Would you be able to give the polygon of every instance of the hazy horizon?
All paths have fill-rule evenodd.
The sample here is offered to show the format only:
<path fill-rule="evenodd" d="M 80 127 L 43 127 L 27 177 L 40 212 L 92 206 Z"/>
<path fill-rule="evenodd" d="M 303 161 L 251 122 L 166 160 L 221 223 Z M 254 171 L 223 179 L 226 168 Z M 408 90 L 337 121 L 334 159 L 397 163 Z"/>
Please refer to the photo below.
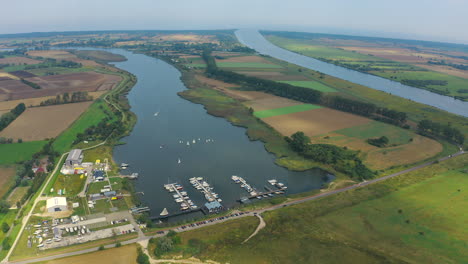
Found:
<path fill-rule="evenodd" d="M 211 0 L 190 1 L 186 0 L 163 1 L 141 0 L 129 2 L 121 0 L 101 0 L 97 2 L 89 0 L 71 0 L 67 1 L 55 0 L 34 1 L 30 0 L 20 0 L 7 3 L 10 12 L 6 12 L 0 18 L 0 34 L 28 33 L 33 32 L 116 30 L 191 30 L 249 28 L 272 30 L 281 30 L 382 37 L 413 39 L 468 44 L 468 34 L 461 34 L 468 25 L 468 19 L 464 19 L 464 11 L 468 9 L 468 1 L 458 0 L 436 1 L 438 0 L 412 1 L 397 0 L 390 2 L 385 2 L 366 0 L 347 1 L 341 0 L 332 0 L 325 2 L 299 0 L 292 2 L 273 0 L 258 0 L 254 2 L 243 0 L 222 2 Z"/>

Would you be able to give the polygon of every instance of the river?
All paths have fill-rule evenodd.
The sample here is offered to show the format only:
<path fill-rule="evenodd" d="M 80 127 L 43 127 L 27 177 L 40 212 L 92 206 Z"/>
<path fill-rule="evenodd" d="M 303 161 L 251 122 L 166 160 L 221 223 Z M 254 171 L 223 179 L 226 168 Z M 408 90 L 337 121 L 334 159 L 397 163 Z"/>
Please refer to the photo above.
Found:
<path fill-rule="evenodd" d="M 326 74 L 358 84 L 389 93 L 417 102 L 428 105 L 456 114 L 463 116 L 468 117 L 468 102 L 464 102 L 460 100 L 430 92 L 429 91 L 409 86 L 380 77 L 352 70 L 305 56 L 286 50 L 275 45 L 264 38 L 257 30 L 247 29 L 242 29 L 235 32 L 237 37 L 240 42 L 262 54 L 310 69 L 322 72 Z"/>
<path fill-rule="evenodd" d="M 288 193 L 297 193 L 319 188 L 323 183 L 324 176 L 329 174 L 319 168 L 303 172 L 293 172 L 274 164 L 274 156 L 266 151 L 262 142 L 248 140 L 245 129 L 234 126 L 224 119 L 209 115 L 202 105 L 192 103 L 178 96 L 177 93 L 187 89 L 180 79 L 181 73 L 171 65 L 158 59 L 120 49 L 104 49 L 107 51 L 125 56 L 128 61 L 113 63 L 118 67 L 136 75 L 138 81 L 128 95 L 131 111 L 137 115 L 138 120 L 130 135 L 121 140 L 127 144 L 114 147 L 114 158 L 117 163 L 129 163 L 130 167 L 122 172 L 126 174 L 138 172 L 140 176 L 135 185 L 137 191 L 144 192 L 143 202 L 150 207 L 152 215 L 158 215 L 166 207 L 170 213 L 179 212 L 179 206 L 168 192 L 163 188 L 164 184 L 176 182 L 182 184 L 196 205 L 202 206 L 206 201 L 200 192 L 191 186 L 188 179 L 192 177 L 204 177 L 219 195 L 225 206 L 230 207 L 237 204 L 236 200 L 248 194 L 232 181 L 230 176 L 235 175 L 243 177 L 253 186 L 263 192 L 268 179 L 276 179 L 288 185 Z M 191 146 L 186 146 L 188 140 Z"/>

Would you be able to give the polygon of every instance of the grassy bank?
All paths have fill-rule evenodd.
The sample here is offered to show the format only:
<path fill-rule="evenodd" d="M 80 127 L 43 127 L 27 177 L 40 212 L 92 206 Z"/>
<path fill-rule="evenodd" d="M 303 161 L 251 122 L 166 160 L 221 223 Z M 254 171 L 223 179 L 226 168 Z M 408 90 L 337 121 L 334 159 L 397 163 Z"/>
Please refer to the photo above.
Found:
<path fill-rule="evenodd" d="M 468 161 L 468 154 L 393 178 L 383 182 L 297 205 L 265 213 L 266 227 L 248 242 L 244 244 L 239 243 L 250 234 L 245 229 L 252 230 L 249 220 L 236 220 L 202 229 L 181 233 L 181 247 L 197 247 L 189 253 L 200 258 L 232 263 L 400 263 L 404 262 L 417 263 L 462 263 L 467 257 L 466 244 L 468 240 L 466 215 L 463 208 L 467 195 L 464 187 L 467 183 L 466 172 Z"/>

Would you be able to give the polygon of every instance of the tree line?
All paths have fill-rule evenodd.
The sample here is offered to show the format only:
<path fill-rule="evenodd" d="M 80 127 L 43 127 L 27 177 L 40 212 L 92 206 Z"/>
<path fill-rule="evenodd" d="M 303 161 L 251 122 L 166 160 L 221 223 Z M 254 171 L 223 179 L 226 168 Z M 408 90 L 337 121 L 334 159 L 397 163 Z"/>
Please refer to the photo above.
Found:
<path fill-rule="evenodd" d="M 419 122 L 417 127 L 420 134 L 427 136 L 432 136 L 441 137 L 447 140 L 455 142 L 461 145 L 464 143 L 465 138 L 462 132 L 456 128 L 453 127 L 449 124 L 446 125 L 437 123 L 430 120 L 424 119 Z"/>
<path fill-rule="evenodd" d="M 25 111 L 26 107 L 24 103 L 19 103 L 14 109 L 10 110 L 10 112 L 3 114 L 0 118 L 0 131 L 1 131 L 5 128 L 12 122 L 21 114 Z"/>
<path fill-rule="evenodd" d="M 259 78 L 220 69 L 217 66 L 215 60 L 211 54 L 211 50 L 203 50 L 202 57 L 206 64 L 206 76 L 217 79 L 225 82 L 238 84 L 247 89 L 251 89 L 265 92 L 306 103 L 319 104 L 335 109 L 375 119 L 381 121 L 408 128 L 410 127 L 406 125 L 407 113 L 392 110 L 385 108 L 376 106 L 375 104 L 363 102 L 334 95 L 328 95 L 316 90 L 311 89 Z"/>
<path fill-rule="evenodd" d="M 335 170 L 347 174 L 353 178 L 361 180 L 366 179 L 374 178 L 374 173 L 362 163 L 362 161 L 358 156 L 359 152 L 328 144 L 311 144 L 311 140 L 302 132 L 296 132 L 290 137 L 285 137 L 285 139 L 293 150 L 305 157 L 318 162 L 331 165 Z"/>
<path fill-rule="evenodd" d="M 22 78 L 21 77 L 21 82 L 35 89 L 41 89 L 41 86 L 33 82 L 26 80 Z"/>
<path fill-rule="evenodd" d="M 73 103 L 80 102 L 89 101 L 93 100 L 93 97 L 88 95 L 88 93 L 84 91 L 76 91 L 78 92 L 73 92 L 70 97 L 70 93 L 65 93 L 61 95 L 58 95 L 54 98 L 48 99 L 40 103 L 40 106 L 56 105 L 61 104 Z"/>

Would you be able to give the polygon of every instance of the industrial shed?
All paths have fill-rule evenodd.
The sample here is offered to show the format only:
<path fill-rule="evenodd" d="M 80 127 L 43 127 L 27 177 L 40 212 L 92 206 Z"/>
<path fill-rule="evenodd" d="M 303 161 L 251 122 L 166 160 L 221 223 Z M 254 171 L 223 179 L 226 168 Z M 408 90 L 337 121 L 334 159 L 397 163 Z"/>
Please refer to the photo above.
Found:
<path fill-rule="evenodd" d="M 46 204 L 47 210 L 50 213 L 54 212 L 67 211 L 68 209 L 67 205 L 67 201 L 65 197 L 54 197 L 49 199 L 48 199 Z"/>

